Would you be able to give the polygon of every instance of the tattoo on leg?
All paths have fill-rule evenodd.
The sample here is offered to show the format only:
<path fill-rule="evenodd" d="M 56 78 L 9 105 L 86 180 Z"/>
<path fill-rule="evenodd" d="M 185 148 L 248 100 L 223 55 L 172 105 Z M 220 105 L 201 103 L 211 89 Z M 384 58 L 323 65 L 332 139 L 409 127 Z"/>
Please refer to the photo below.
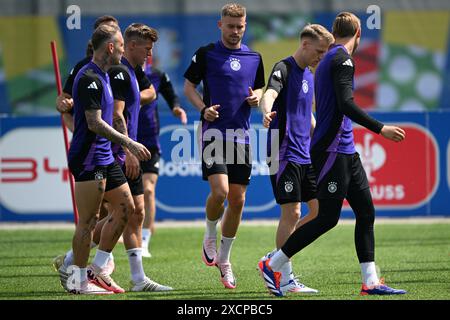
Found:
<path fill-rule="evenodd" d="M 124 224 L 126 224 L 128 220 L 128 212 L 126 204 L 122 203 L 120 205 L 122 209 L 122 214 L 121 218 Z"/>
<path fill-rule="evenodd" d="M 82 235 L 81 239 L 82 243 L 86 243 L 85 242 L 89 237 L 89 241 L 90 239 L 91 231 L 89 227 L 88 228 L 84 228 L 82 231 Z M 89 246 L 90 244 L 90 240 L 88 245 Z"/>

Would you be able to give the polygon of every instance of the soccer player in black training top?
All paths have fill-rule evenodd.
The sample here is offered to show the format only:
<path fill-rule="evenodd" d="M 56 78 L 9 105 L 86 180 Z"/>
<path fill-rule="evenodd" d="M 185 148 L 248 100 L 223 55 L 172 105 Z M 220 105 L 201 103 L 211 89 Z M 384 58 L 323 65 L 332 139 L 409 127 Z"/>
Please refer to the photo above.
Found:
<path fill-rule="evenodd" d="M 280 288 L 280 269 L 294 255 L 337 224 L 339 219 L 344 198 L 347 199 L 355 214 L 356 221 L 355 232 L 355 244 L 362 275 L 362 283 L 361 295 L 370 295 L 403 294 L 407 291 L 394 289 L 384 285 L 383 280 L 378 278 L 374 260 L 374 224 L 375 212 L 367 178 L 358 154 L 355 149 L 352 126 L 353 121 L 390 140 L 400 143 L 405 137 L 405 131 L 398 127 L 385 125 L 372 118 L 359 108 L 353 100 L 354 63 L 352 56 L 358 46 L 361 35 L 361 21 L 352 13 L 344 12 L 337 15 L 333 25 L 333 35 L 336 41 L 320 63 L 315 73 L 316 126 L 311 143 L 311 156 L 317 179 L 319 210 L 318 216 L 295 231 L 277 253 L 270 258 L 261 259 L 258 265 L 262 273 L 265 284 L 271 293 L 278 296 L 284 295 Z"/>

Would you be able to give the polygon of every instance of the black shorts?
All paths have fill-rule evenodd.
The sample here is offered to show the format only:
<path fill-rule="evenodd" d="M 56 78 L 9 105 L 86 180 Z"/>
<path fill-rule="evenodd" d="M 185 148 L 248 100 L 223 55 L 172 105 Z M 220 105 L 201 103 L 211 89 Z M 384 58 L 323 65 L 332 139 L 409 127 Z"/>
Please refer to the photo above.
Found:
<path fill-rule="evenodd" d="M 115 162 L 105 166 L 96 166 L 91 170 L 87 170 L 83 167 L 77 166 L 69 166 L 70 170 L 73 175 L 76 182 L 99 180 L 106 179 L 106 183 L 105 192 L 112 190 L 128 182 L 119 165 Z"/>
<path fill-rule="evenodd" d="M 154 148 L 150 148 L 149 150 L 151 153 L 151 159 L 147 161 L 141 161 L 140 163 L 143 173 L 153 173 L 157 175 L 159 175 L 160 158 L 160 154 L 158 149 Z"/>
<path fill-rule="evenodd" d="M 284 167 L 282 162 L 280 162 L 279 173 L 270 176 L 273 192 L 277 203 L 282 204 L 302 202 L 306 202 L 316 198 L 317 193 L 315 172 L 311 164 L 299 164 L 291 162 L 284 162 Z"/>
<path fill-rule="evenodd" d="M 137 196 L 143 194 L 144 194 L 143 184 L 142 179 L 142 169 L 140 169 L 139 174 L 139 176 L 135 179 L 131 179 L 127 177 L 126 176 L 126 180 L 128 183 L 132 196 Z M 125 165 L 123 165 L 122 170 L 125 176 L 126 169 Z"/>
<path fill-rule="evenodd" d="M 251 159 L 251 152 L 249 144 L 244 144 L 231 141 L 226 141 L 216 140 L 209 142 L 205 142 L 202 154 L 202 172 L 203 180 L 207 181 L 209 176 L 215 174 L 226 174 L 228 177 L 228 182 L 233 184 L 248 185 L 250 182 L 252 168 Z"/>
<path fill-rule="evenodd" d="M 326 152 L 316 157 L 312 157 L 313 164 L 317 174 L 318 180 L 322 173 L 323 177 L 318 182 L 317 190 L 318 189 L 317 199 L 324 199 L 330 198 L 335 199 L 342 199 L 346 198 L 348 193 L 357 192 L 369 188 L 369 183 L 358 153 L 350 154 L 344 154 L 338 153 L 334 161 L 331 166 L 327 165 L 327 159 L 334 155 L 330 153 Z"/>

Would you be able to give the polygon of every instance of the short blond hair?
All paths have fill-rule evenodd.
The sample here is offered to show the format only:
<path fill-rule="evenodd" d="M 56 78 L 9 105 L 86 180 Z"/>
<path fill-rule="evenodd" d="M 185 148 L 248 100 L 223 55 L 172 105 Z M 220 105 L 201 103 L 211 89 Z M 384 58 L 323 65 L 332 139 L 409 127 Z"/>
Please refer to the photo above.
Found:
<path fill-rule="evenodd" d="M 357 16 L 352 13 L 348 12 L 340 12 L 336 17 L 333 23 L 332 33 L 335 38 L 340 38 L 353 37 L 361 25 L 360 20 Z"/>
<path fill-rule="evenodd" d="M 330 44 L 334 42 L 334 38 L 332 34 L 323 26 L 319 24 L 309 24 L 304 27 L 300 33 L 300 40 L 301 40 L 306 37 L 315 40 L 320 40 L 324 39 L 326 40 L 328 44 Z"/>
<path fill-rule="evenodd" d="M 225 16 L 232 17 L 239 17 L 237 18 L 245 17 L 246 15 L 246 8 L 243 6 L 239 4 L 235 3 L 229 3 L 222 7 L 221 13 L 221 17 L 227 17 Z"/>
<path fill-rule="evenodd" d="M 140 23 L 133 23 L 127 27 L 124 33 L 124 38 L 125 44 L 132 40 L 143 40 L 145 41 L 150 40 L 155 43 L 158 39 L 158 34 L 156 30 L 144 24 Z"/>

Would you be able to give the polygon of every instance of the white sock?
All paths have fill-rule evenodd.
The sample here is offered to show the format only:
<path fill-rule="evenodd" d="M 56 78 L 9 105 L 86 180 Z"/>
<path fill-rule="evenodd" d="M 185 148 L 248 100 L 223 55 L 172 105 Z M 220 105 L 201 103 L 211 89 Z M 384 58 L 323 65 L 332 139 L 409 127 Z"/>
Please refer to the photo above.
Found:
<path fill-rule="evenodd" d="M 147 228 L 143 228 L 142 231 L 142 248 L 148 248 L 150 241 L 152 233 L 151 233 L 150 229 Z"/>
<path fill-rule="evenodd" d="M 280 272 L 282 269 L 283 265 L 289 262 L 289 258 L 285 255 L 283 251 L 280 249 L 274 254 L 270 260 L 269 265 L 271 267 L 273 271 Z"/>
<path fill-rule="evenodd" d="M 376 267 L 375 262 L 368 262 L 366 263 L 362 263 L 360 264 L 361 268 L 362 280 L 365 285 L 369 286 L 378 285 L 379 283 L 379 279 L 376 271 Z"/>
<path fill-rule="evenodd" d="M 289 261 L 281 266 L 281 277 L 280 284 L 282 285 L 286 285 L 290 281 L 292 273 L 292 265 L 291 261 Z"/>
<path fill-rule="evenodd" d="M 231 249 L 233 242 L 235 239 L 235 237 L 231 238 L 228 238 L 223 236 L 222 235 L 220 244 L 219 251 L 217 258 L 218 263 L 224 263 L 229 262 L 230 258 Z"/>
<path fill-rule="evenodd" d="M 73 255 L 73 251 L 72 249 L 70 250 L 66 253 L 64 260 L 64 263 L 63 263 L 66 268 L 73 264 L 74 259 Z"/>
<path fill-rule="evenodd" d="M 206 219 L 206 225 L 205 238 L 216 238 L 217 236 L 217 224 L 220 219 L 219 219 L 212 221 L 207 218 Z"/>
<path fill-rule="evenodd" d="M 145 274 L 143 269 L 142 258 L 142 249 L 140 248 L 133 248 L 135 249 L 130 249 L 126 251 L 126 252 L 128 256 L 131 274 L 132 281 L 136 284 L 143 281 L 145 278 Z"/>
<path fill-rule="evenodd" d="M 73 264 L 74 259 L 73 255 L 73 251 L 71 248 L 66 254 L 64 259 L 64 263 L 63 263 L 66 268 Z M 98 245 L 92 241 L 90 247 L 90 249 L 94 248 Z"/>
<path fill-rule="evenodd" d="M 93 264 L 102 269 L 106 266 L 109 259 L 110 259 L 111 253 L 97 249 L 96 254 L 94 258 Z"/>
<path fill-rule="evenodd" d="M 81 268 L 79 269 L 80 275 L 80 283 L 85 282 L 83 281 L 87 281 L 87 268 Z"/>

